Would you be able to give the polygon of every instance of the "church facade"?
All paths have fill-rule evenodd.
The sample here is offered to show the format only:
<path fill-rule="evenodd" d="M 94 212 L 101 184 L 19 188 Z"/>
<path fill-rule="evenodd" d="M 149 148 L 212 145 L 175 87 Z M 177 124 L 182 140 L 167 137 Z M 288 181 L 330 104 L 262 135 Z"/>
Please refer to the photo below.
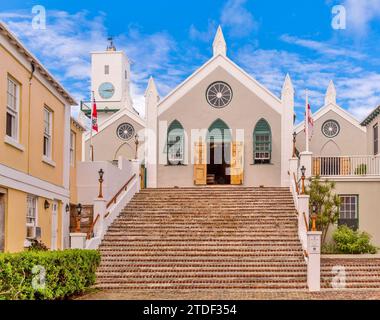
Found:
<path fill-rule="evenodd" d="M 285 78 L 281 98 L 277 97 L 245 72 L 227 57 L 227 47 L 220 26 L 213 44 L 213 57 L 163 99 L 159 101 L 157 91 L 151 78 L 146 94 L 147 114 L 147 171 L 148 187 L 166 187 L 220 184 L 225 185 L 263 186 L 288 186 L 288 161 L 291 156 L 294 107 L 294 92 L 289 75 Z"/>
<path fill-rule="evenodd" d="M 165 97 L 160 97 L 153 78 L 150 78 L 145 94 L 145 115 L 143 119 L 134 109 L 129 92 L 129 63 L 123 52 L 117 52 L 111 44 L 105 53 L 93 53 L 93 65 L 92 86 L 101 116 L 99 133 L 92 136 L 96 160 L 116 161 L 119 156 L 129 159 L 139 158 L 146 169 L 146 184 L 147 188 L 228 185 L 252 187 L 290 187 L 289 162 L 293 155 L 293 138 L 298 152 L 306 152 L 304 124 L 294 125 L 294 89 L 289 75 L 285 76 L 280 98 L 276 96 L 227 57 L 227 46 L 220 26 L 213 42 L 213 56 Z M 380 164 L 378 134 L 379 108 L 377 108 L 361 123 L 337 104 L 337 94 L 332 81 L 326 93 L 324 106 L 313 114 L 314 130 L 309 149 L 311 164 L 306 176 L 319 176 L 336 182 L 336 191 L 342 202 L 338 224 L 347 224 L 353 228 L 368 231 L 374 238 L 374 243 L 380 244 L 380 221 L 378 217 L 376 200 L 380 194 Z M 87 160 L 90 138 L 87 134 L 85 147 Z M 114 66 L 112 60 L 120 61 Z"/>

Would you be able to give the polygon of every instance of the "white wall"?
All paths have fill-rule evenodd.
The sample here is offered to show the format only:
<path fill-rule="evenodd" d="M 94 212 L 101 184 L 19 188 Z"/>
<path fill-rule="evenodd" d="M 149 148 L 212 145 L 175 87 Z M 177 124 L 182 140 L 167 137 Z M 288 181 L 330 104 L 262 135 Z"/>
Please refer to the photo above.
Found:
<path fill-rule="evenodd" d="M 94 199 L 97 198 L 99 191 L 99 183 L 98 181 L 99 177 L 98 172 L 101 168 L 104 171 L 103 194 L 104 199 L 110 200 L 130 178 L 132 175 L 132 164 L 129 160 L 123 159 L 119 159 L 119 167 L 107 161 L 83 162 L 78 163 L 77 174 L 77 180 L 78 200 L 82 205 L 93 204 Z"/>

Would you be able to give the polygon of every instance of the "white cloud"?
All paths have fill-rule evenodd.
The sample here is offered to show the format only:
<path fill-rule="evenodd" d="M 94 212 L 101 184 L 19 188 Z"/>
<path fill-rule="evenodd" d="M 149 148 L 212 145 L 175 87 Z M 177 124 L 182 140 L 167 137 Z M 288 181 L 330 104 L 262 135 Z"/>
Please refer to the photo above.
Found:
<path fill-rule="evenodd" d="M 312 40 L 304 39 L 288 35 L 283 35 L 279 38 L 283 41 L 287 43 L 296 45 L 307 48 L 314 51 L 324 55 L 334 56 L 349 57 L 356 59 L 365 59 L 366 55 L 362 53 L 358 52 L 351 48 L 333 46 L 325 42 L 320 42 Z"/>
<path fill-rule="evenodd" d="M 347 28 L 354 31 L 356 33 L 363 35 L 368 31 L 370 22 L 375 19 L 380 18 L 380 0 L 345 0 L 344 5 L 346 9 L 347 17 Z"/>
<path fill-rule="evenodd" d="M 310 103 L 314 112 L 324 104 L 324 97 L 329 81 L 334 79 L 337 89 L 337 95 L 338 104 L 347 109 L 356 117 L 360 120 L 364 118 L 376 106 L 380 104 L 380 88 L 378 84 L 380 81 L 380 73 L 366 71 L 356 65 L 356 60 L 338 59 L 324 50 L 318 57 L 310 56 L 305 56 L 299 53 L 290 52 L 285 50 L 272 50 L 259 49 L 248 45 L 243 47 L 237 52 L 236 59 L 239 64 L 274 93 L 280 96 L 282 86 L 286 73 L 290 73 L 296 92 L 296 111 L 299 119 L 303 118 L 305 98 L 305 89 L 309 91 Z M 319 47 L 317 43 L 314 44 Z"/>
<path fill-rule="evenodd" d="M 104 22 L 105 16 L 101 14 L 94 18 L 89 16 L 87 12 L 83 11 L 73 14 L 63 11 L 47 11 L 47 25 L 46 30 L 35 30 L 31 27 L 32 15 L 24 11 L 10 13 L 4 12 L 0 15 L 8 26 L 41 61 L 71 92 L 78 101 L 89 99 L 90 83 L 90 52 L 104 50 L 107 44 L 108 32 Z M 191 70 L 191 63 L 178 63 L 173 55 L 178 46 L 168 33 L 160 32 L 149 34 L 145 34 L 135 27 L 129 27 L 124 34 L 116 35 L 114 40 L 118 50 L 125 50 L 132 62 L 132 83 L 131 87 L 136 109 L 142 113 L 144 106 L 144 99 L 143 94 L 150 75 L 154 75 L 160 92 L 163 96 L 170 91 L 175 84 L 180 82 Z M 183 55 L 181 59 L 186 60 L 189 56 Z"/>
<path fill-rule="evenodd" d="M 212 41 L 212 40 L 215 35 L 217 27 L 217 23 L 211 20 L 208 22 L 208 26 L 206 31 L 199 31 L 193 23 L 190 27 L 189 34 L 191 39 L 194 40 L 199 40 L 203 42 L 208 42 Z"/>
<path fill-rule="evenodd" d="M 230 35 L 236 37 L 243 37 L 249 35 L 253 30 L 257 28 L 257 23 L 254 18 L 251 12 L 246 9 L 243 5 L 248 1 L 244 0 L 228 0 L 222 9 L 220 19 L 222 26 L 228 27 Z"/>

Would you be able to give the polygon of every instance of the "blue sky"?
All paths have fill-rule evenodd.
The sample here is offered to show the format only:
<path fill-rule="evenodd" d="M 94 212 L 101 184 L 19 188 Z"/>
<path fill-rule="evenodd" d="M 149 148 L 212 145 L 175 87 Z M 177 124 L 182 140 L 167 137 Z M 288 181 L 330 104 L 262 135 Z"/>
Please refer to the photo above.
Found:
<path fill-rule="evenodd" d="M 211 45 L 218 25 L 222 25 L 228 47 L 229 57 L 278 96 L 286 73 L 290 74 L 296 90 L 296 109 L 299 120 L 303 115 L 305 89 L 309 89 L 311 106 L 314 111 L 323 105 L 324 94 L 330 80 L 334 81 L 337 88 L 338 104 L 349 111 L 361 121 L 373 108 L 380 104 L 380 13 L 380 0 L 316 0 L 312 1 L 292 0 L 283 1 L 267 0 L 210 0 L 174 1 L 170 0 L 152 1 L 75 1 L 69 0 L 9 1 L 1 0 L 0 17 L 23 42 L 65 86 L 78 100 L 89 99 L 90 51 L 106 49 L 108 35 L 114 36 L 117 48 L 125 51 L 132 61 L 133 100 L 136 108 L 141 111 L 144 105 L 143 94 L 149 76 L 154 75 L 161 97 L 165 95 L 211 57 L 212 53 Z M 47 12 L 47 30 L 34 30 L 31 26 L 33 5 L 43 5 Z M 347 12 L 346 30 L 336 30 L 331 27 L 333 16 L 332 9 L 334 5 L 343 5 Z"/>

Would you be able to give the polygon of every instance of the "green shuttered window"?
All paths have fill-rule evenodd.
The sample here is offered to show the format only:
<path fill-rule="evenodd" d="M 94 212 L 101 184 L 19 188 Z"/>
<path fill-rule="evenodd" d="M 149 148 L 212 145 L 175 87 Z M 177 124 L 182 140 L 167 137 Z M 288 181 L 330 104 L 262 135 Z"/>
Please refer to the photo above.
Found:
<path fill-rule="evenodd" d="M 272 141 L 271 130 L 269 125 L 267 121 L 262 119 L 257 122 L 255 127 L 253 135 L 254 146 L 254 164 L 269 164 L 271 160 L 272 145 Z"/>

